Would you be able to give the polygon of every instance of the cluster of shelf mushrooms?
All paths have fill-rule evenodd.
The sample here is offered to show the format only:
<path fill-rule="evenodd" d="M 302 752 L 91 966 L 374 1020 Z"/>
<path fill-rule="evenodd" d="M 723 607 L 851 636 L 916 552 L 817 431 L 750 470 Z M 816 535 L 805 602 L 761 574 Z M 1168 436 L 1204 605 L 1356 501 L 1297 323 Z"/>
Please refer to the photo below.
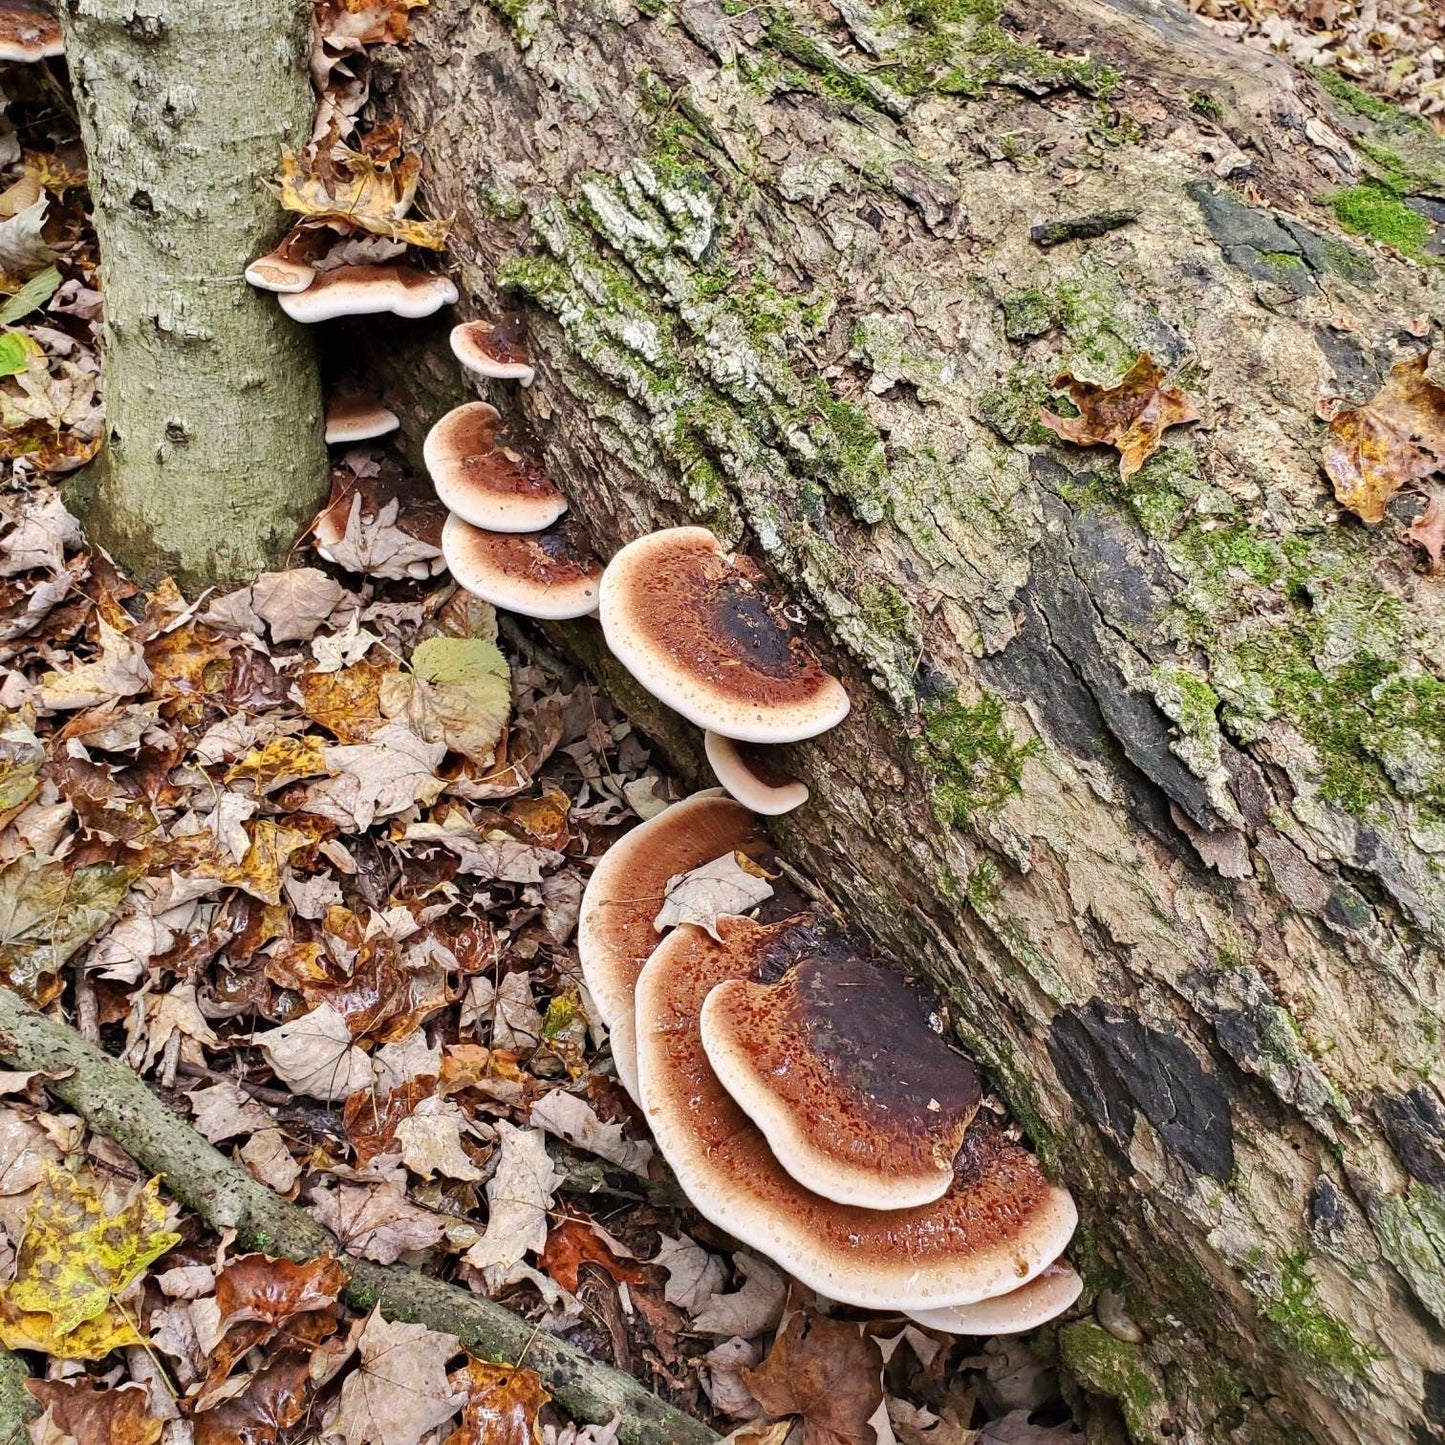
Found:
<path fill-rule="evenodd" d="M 687 921 L 661 935 L 665 899 L 682 878 L 724 863 L 770 878 L 771 848 L 756 815 L 783 813 L 807 800 L 807 788 L 780 769 L 773 747 L 816 737 L 846 717 L 850 698 L 764 589 L 762 573 L 702 527 L 667 528 L 630 542 L 603 568 L 567 515 L 567 500 L 536 463 L 506 444 L 495 408 L 471 401 L 446 414 L 428 434 L 423 455 L 438 496 L 451 512 L 443 531 L 443 554 L 458 584 L 499 607 L 542 619 L 598 614 L 608 648 L 648 692 L 704 730 L 708 757 L 723 788 L 692 795 L 635 828 L 602 855 L 585 889 L 577 935 L 584 980 L 609 1034 L 618 1077 L 640 1107 L 682 1188 L 703 1215 L 828 1299 L 851 1306 L 903 1312 L 934 1329 L 987 1335 L 1032 1329 L 1075 1303 L 1083 1283 L 1062 1257 L 1078 1220 L 1073 1200 L 985 1110 L 976 1069 L 942 1039 L 929 996 L 853 933 L 799 896 L 774 890 L 755 916 L 719 915 L 709 929 Z M 471 373 L 531 384 L 535 374 L 516 322 L 470 322 L 452 331 L 452 350 Z"/>

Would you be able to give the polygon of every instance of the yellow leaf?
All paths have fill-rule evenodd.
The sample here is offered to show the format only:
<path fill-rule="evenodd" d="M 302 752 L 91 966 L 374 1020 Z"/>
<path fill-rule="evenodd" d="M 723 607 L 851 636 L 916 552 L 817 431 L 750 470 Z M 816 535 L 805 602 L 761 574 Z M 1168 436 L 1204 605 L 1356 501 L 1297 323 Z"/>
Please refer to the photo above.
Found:
<path fill-rule="evenodd" d="M 302 698 L 302 707 L 307 717 L 332 733 L 344 744 L 363 743 L 383 725 L 379 701 L 383 681 L 395 673 L 396 668 L 363 661 L 331 673 L 310 672 L 301 674 L 295 681 Z"/>
<path fill-rule="evenodd" d="M 329 772 L 319 744 L 309 737 L 277 737 L 258 750 L 253 750 L 234 764 L 225 775 L 225 782 L 230 783 L 245 780 L 254 782 L 259 793 L 267 793 L 304 777 L 323 775 Z"/>
<path fill-rule="evenodd" d="M 94 1360 L 102 1358 L 113 1350 L 145 1342 L 121 1307 L 110 1304 L 97 1316 L 64 1333 L 55 1332 L 53 1318 L 47 1314 L 16 1311 L 0 1298 L 0 1343 L 7 1348 L 33 1350 L 60 1359 Z"/>
<path fill-rule="evenodd" d="M 126 1289 L 149 1264 L 180 1241 L 181 1235 L 165 1230 L 166 1213 L 156 1178 L 141 1186 L 118 1212 L 109 1216 L 95 1187 L 49 1161 L 32 1198 L 17 1258 L 15 1278 L 2 1292 L 9 1311 L 49 1317 L 51 1338 L 67 1336 L 83 1324 L 103 1316 L 114 1297 Z"/>
<path fill-rule="evenodd" d="M 411 657 L 411 674 L 390 677 L 381 690 L 381 708 L 389 717 L 404 717 L 413 730 L 426 741 L 439 742 L 483 767 L 491 765 L 511 708 L 510 672 L 506 660 L 493 642 L 479 638 L 431 637 L 417 646 Z"/>

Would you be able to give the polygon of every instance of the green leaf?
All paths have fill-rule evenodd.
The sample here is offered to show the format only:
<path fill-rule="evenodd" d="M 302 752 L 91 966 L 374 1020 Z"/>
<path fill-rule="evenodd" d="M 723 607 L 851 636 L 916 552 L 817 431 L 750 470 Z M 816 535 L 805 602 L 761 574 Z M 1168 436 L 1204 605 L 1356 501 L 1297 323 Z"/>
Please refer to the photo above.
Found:
<path fill-rule="evenodd" d="M 0 332 L 0 378 L 17 374 L 26 369 L 28 355 L 30 354 L 29 339 L 18 332 Z"/>
<path fill-rule="evenodd" d="M 416 646 L 411 657 L 411 675 L 396 674 L 393 683 L 383 685 L 382 710 L 388 716 L 404 716 L 417 734 L 427 741 L 439 741 L 483 767 L 490 765 L 511 711 L 511 682 L 507 661 L 493 642 L 479 638 L 433 637 Z"/>
<path fill-rule="evenodd" d="M 478 638 L 432 637 L 421 642 L 414 650 L 410 660 L 413 671 L 427 681 L 434 683 L 452 683 L 479 688 L 500 682 L 509 686 L 509 668 L 504 656 L 493 642 Z"/>
<path fill-rule="evenodd" d="M 0 308 L 0 325 L 10 325 L 46 304 L 61 285 L 60 272 L 52 265 L 35 275 Z"/>

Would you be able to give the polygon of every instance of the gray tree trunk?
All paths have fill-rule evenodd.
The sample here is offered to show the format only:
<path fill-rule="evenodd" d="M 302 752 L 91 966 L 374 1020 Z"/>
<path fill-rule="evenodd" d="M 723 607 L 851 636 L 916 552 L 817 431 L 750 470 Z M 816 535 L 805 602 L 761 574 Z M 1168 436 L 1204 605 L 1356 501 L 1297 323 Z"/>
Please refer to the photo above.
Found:
<path fill-rule="evenodd" d="M 262 184 L 276 169 L 282 145 L 301 146 L 309 136 L 314 109 L 307 68 L 310 7 L 302 0 L 264 0 L 240 5 L 199 0 L 64 0 L 66 47 L 88 158 L 105 293 L 104 388 L 107 445 L 72 492 L 91 538 L 104 544 L 133 575 L 151 579 L 168 572 L 189 586 L 240 582 L 279 562 L 329 491 L 318 374 L 310 338 L 242 278 L 245 264 L 271 247 L 286 227 L 279 206 Z"/>
<path fill-rule="evenodd" d="M 1445 589 L 1401 540 L 1407 509 L 1370 530 L 1336 510 L 1319 469 L 1321 392 L 1363 400 L 1445 315 L 1440 271 L 1341 232 L 1334 211 L 1418 251 L 1445 196 L 1440 142 L 1368 97 L 1328 94 L 1272 58 L 1216 40 L 1172 4 L 1075 0 L 999 13 L 988 0 L 734 4 L 703 0 L 433 0 L 394 95 L 410 134 L 424 137 L 433 214 L 455 213 L 461 282 L 481 315 L 525 304 L 541 369 L 533 389 L 492 394 L 524 422 L 604 554 L 649 527 L 698 520 L 754 554 L 804 613 L 856 701 L 846 725 L 789 755 L 814 799 L 775 830 L 790 855 L 897 954 L 943 984 L 960 1034 L 1084 1211 L 1077 1251 L 1092 1290 L 1112 1289 L 1144 1337 L 1130 1343 L 1115 1300 L 1057 1332 L 1064 1365 L 1140 1441 L 1428 1442 L 1445 1438 L 1445 1145 L 1440 1028 L 1445 996 Z M 1113 453 L 1060 444 L 1035 419 L 1058 370 L 1113 380 L 1145 349 L 1174 371 L 1207 412 L 1124 485 Z M 396 333 L 394 375 L 424 427 L 459 384 L 443 345 Z M 1134 223 L 1043 249 L 1031 225 L 1133 206 Z M 632 690 L 624 704 L 695 765 L 698 738 Z M 593 623 L 568 632 L 605 669 Z"/>

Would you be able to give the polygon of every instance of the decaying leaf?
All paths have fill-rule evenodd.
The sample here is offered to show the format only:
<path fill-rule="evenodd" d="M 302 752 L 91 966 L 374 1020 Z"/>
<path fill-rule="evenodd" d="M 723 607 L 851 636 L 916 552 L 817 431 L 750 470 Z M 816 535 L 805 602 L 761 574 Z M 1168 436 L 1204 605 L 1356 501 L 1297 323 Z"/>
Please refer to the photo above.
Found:
<path fill-rule="evenodd" d="M 568 1218 L 561 1221 L 549 1234 L 539 1261 L 542 1270 L 565 1289 L 574 1294 L 580 1286 L 581 1268 L 584 1264 L 596 1265 L 615 1281 L 637 1285 L 646 1279 L 646 1271 L 642 1266 L 620 1257 L 593 1225 L 584 1220 Z"/>
<path fill-rule="evenodd" d="M 539 1252 L 546 1243 L 548 1211 L 562 1176 L 556 1173 L 545 1148 L 545 1135 L 541 1129 L 521 1130 L 501 1121 L 497 1126 L 499 1143 L 498 1166 L 487 1187 L 489 1211 L 486 1233 L 465 1256 L 470 1265 L 501 1278 L 529 1252 Z"/>
<path fill-rule="evenodd" d="M 483 767 L 491 765 L 511 710 L 510 675 L 508 665 L 495 643 L 483 639 L 434 637 L 421 642 L 412 654 L 410 674 L 393 673 L 383 682 L 380 700 L 384 715 L 403 718 L 417 735 L 428 742 L 439 742 Z"/>
<path fill-rule="evenodd" d="M 48 673 L 42 678 L 40 696 L 42 707 L 57 711 L 93 707 L 142 692 L 150 683 L 151 677 L 141 645 L 100 618 L 99 623 L 101 655 L 96 661 L 79 665 L 64 673 L 56 672 Z"/>
<path fill-rule="evenodd" d="M 141 1185 L 117 1213 L 107 1214 L 99 1192 L 76 1175 L 49 1162 L 30 1202 L 25 1231 L 17 1254 L 15 1279 L 0 1292 L 4 1318 L 0 1320 L 0 1341 L 7 1346 L 37 1349 L 66 1358 L 98 1358 L 120 1343 L 132 1343 L 137 1338 L 127 1316 L 112 1303 L 150 1263 L 178 1243 L 181 1236 L 165 1229 L 167 1214 L 155 1179 Z"/>
<path fill-rule="evenodd" d="M 450 1385 L 464 1400 L 461 1423 L 446 1439 L 443 1445 L 535 1445 L 543 1439 L 538 1415 L 551 1398 L 535 1371 L 503 1364 L 492 1364 L 469 1358 L 466 1365 L 449 1376 Z"/>
<path fill-rule="evenodd" d="M 319 1188 L 314 1189 L 312 1208 L 318 1220 L 335 1234 L 347 1251 L 386 1265 L 392 1263 L 403 1253 L 437 1245 L 447 1234 L 448 1218 L 410 1204 L 397 1184 L 389 1181 L 379 1186 L 359 1186 L 343 1184 L 335 1191 Z"/>
<path fill-rule="evenodd" d="M 1425 509 L 1413 521 L 1405 533 L 1405 539 L 1423 550 L 1430 560 L 1432 570 L 1438 573 L 1442 570 L 1442 556 L 1445 552 L 1445 484 L 1429 484 L 1425 490 L 1428 500 Z"/>
<path fill-rule="evenodd" d="M 274 642 L 310 639 L 347 595 L 340 584 L 319 569 L 307 567 L 280 572 L 264 573 L 251 585 L 250 605 L 258 617 L 266 623 Z"/>
<path fill-rule="evenodd" d="M 530 1122 L 575 1145 L 645 1178 L 654 1151 L 651 1143 L 625 1139 L 622 1124 L 605 1124 L 585 1100 L 562 1089 L 554 1089 L 533 1105 Z"/>
<path fill-rule="evenodd" d="M 1109 445 L 1120 451 L 1120 477 L 1127 481 L 1160 446 L 1163 432 L 1170 427 L 1201 420 L 1193 401 L 1181 390 L 1163 385 L 1165 371 L 1147 352 L 1141 354 L 1119 383 L 1104 387 L 1064 372 L 1053 381 L 1056 389 L 1066 389 L 1081 415 L 1066 419 L 1040 407 L 1040 421 L 1061 438 L 1082 446 Z"/>
<path fill-rule="evenodd" d="M 373 734 L 367 743 L 323 748 L 325 762 L 334 775 L 308 788 L 306 808 L 350 828 L 364 831 L 379 817 L 393 816 L 417 804 L 431 804 L 446 785 L 436 772 L 446 752 L 445 743 L 424 741 L 403 724 L 393 721 Z"/>
<path fill-rule="evenodd" d="M 1425 351 L 1394 365 L 1380 392 L 1362 407 L 1340 409 L 1329 422 L 1330 435 L 1322 454 L 1323 465 L 1339 503 L 1369 524 L 1382 521 L 1388 501 L 1404 486 L 1416 482 L 1445 467 L 1445 389 L 1430 381 L 1426 374 L 1430 353 Z"/>
<path fill-rule="evenodd" d="M 309 1013 L 276 1028 L 253 1035 L 277 1077 L 297 1092 L 326 1101 L 339 1101 L 372 1084 L 373 1072 L 371 1061 L 363 1051 L 353 1045 L 351 1032 L 344 1017 L 330 1003 L 323 1003 Z"/>
<path fill-rule="evenodd" d="M 787 1288 L 786 1280 L 777 1269 L 758 1256 L 741 1251 L 734 1255 L 734 1266 L 744 1277 L 743 1287 L 730 1294 L 718 1294 L 707 1300 L 693 1314 L 693 1326 L 701 1332 L 719 1335 L 751 1337 L 775 1326 L 782 1317 Z"/>
<path fill-rule="evenodd" d="M 746 1384 L 769 1415 L 801 1415 L 804 1428 L 804 1445 L 876 1445 L 877 1434 L 869 1422 L 882 1403 L 882 1356 L 876 1343 L 855 1323 L 830 1319 L 807 1308 L 792 1315 L 759 1368 L 741 1371 Z"/>
<path fill-rule="evenodd" d="M 348 1445 L 417 1445 L 423 1436 L 453 1416 L 466 1397 L 447 1380 L 446 1361 L 462 1352 L 459 1340 L 415 1324 L 389 1323 L 374 1311 L 359 1338 L 360 1364 L 344 1381 L 336 1411 L 322 1437 L 341 1437 Z"/>
<path fill-rule="evenodd" d="M 149 1404 L 149 1390 L 142 1384 L 126 1384 L 117 1389 L 102 1386 L 82 1378 L 70 1380 L 28 1380 L 25 1387 L 45 1407 L 52 1425 L 79 1445 L 156 1445 L 164 1429 L 164 1421 L 152 1413 Z"/>
<path fill-rule="evenodd" d="M 326 1258 L 300 1263 L 256 1253 L 231 1260 L 215 1279 L 215 1294 L 219 1315 L 219 1328 L 223 1335 L 236 1323 L 255 1322 L 275 1328 L 298 1314 L 324 1309 L 334 1304 L 347 1278 L 337 1260 Z"/>
<path fill-rule="evenodd" d="M 718 916 L 743 914 L 772 896 L 773 890 L 767 877 L 753 860 L 740 852 L 734 852 L 669 880 L 663 906 L 653 923 L 657 932 L 685 924 L 695 924 L 706 929 L 713 938 L 721 941 L 715 927 Z"/>

